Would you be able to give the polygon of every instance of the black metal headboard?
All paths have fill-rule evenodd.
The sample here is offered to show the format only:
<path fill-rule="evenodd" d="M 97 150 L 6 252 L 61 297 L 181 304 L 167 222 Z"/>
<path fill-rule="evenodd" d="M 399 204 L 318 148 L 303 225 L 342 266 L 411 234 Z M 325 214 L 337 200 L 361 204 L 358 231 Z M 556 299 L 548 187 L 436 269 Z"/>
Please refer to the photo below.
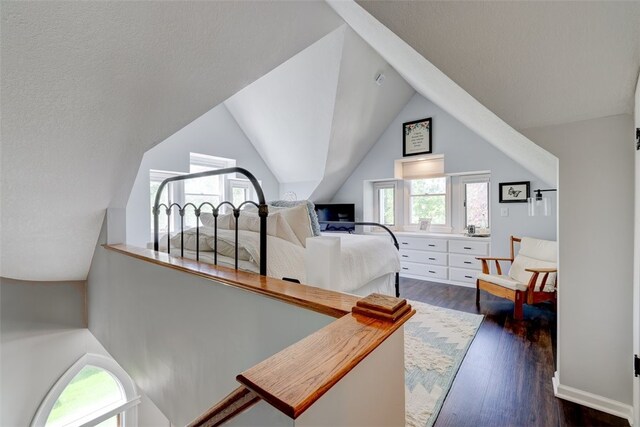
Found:
<path fill-rule="evenodd" d="M 235 218 L 235 268 L 238 269 L 238 218 L 242 207 L 248 204 L 257 206 L 260 223 L 259 237 L 260 241 L 260 263 L 259 267 L 261 275 L 266 275 L 267 271 L 267 225 L 268 207 L 261 187 L 254 175 L 245 169 L 238 167 L 227 168 L 183 175 L 167 178 L 160 185 L 156 193 L 152 211 L 154 219 L 154 250 L 159 251 L 159 220 L 160 208 L 164 206 L 166 215 L 169 219 L 172 209 L 176 207 L 181 218 L 181 256 L 184 256 L 184 217 L 185 211 L 190 205 L 194 210 L 196 221 L 196 260 L 199 260 L 199 218 L 203 207 L 210 205 L 214 219 L 214 263 L 217 263 L 217 220 L 220 207 L 227 205 L 231 207 Z M 167 183 L 217 175 L 224 175 L 231 173 L 241 173 L 251 182 L 258 198 L 258 203 L 251 201 L 245 201 L 237 207 L 228 201 L 224 201 L 216 206 L 208 202 L 203 202 L 198 206 L 189 202 L 182 206 L 177 203 L 172 203 L 168 206 L 160 201 L 161 194 Z M 170 240 L 170 227 L 167 234 L 167 239 Z M 170 252 L 170 242 L 168 242 L 168 251 Z"/>

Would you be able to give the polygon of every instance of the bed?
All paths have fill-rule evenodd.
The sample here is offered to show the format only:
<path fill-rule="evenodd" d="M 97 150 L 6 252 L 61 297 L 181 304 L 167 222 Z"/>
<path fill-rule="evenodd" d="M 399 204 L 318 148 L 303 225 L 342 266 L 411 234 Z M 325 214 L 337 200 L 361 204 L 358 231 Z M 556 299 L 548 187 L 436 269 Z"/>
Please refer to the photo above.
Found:
<path fill-rule="evenodd" d="M 318 224 L 313 222 L 315 211 L 309 201 L 291 202 L 279 201 L 267 206 L 259 185 L 251 173 L 241 168 L 230 168 L 169 178 L 159 187 L 154 208 L 154 249 L 203 262 L 251 271 L 255 273 L 352 294 L 365 296 L 373 292 L 398 296 L 398 274 L 400 263 L 395 236 L 386 227 L 373 223 L 355 223 L 382 229 L 383 234 L 360 235 L 337 233 L 323 235 Z M 227 201 L 216 206 L 206 202 L 198 206 L 188 203 L 184 206 L 174 203 L 168 206 L 159 202 L 161 193 L 166 183 L 177 180 L 181 180 L 223 173 L 243 173 L 254 185 L 259 202 L 246 201 L 237 207 Z M 160 214 L 178 214 L 182 219 L 186 209 L 194 209 L 198 219 L 196 227 L 184 228 L 182 220 L 180 230 L 159 235 L 158 218 Z"/>

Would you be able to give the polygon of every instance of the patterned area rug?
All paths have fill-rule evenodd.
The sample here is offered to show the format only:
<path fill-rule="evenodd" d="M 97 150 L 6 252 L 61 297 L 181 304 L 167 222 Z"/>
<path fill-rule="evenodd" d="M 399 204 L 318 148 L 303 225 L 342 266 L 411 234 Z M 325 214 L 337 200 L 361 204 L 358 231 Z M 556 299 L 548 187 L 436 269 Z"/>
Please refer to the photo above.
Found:
<path fill-rule="evenodd" d="M 465 355 L 483 319 L 483 316 L 434 306 L 414 301 L 408 301 L 416 310 L 416 314 L 405 324 L 405 380 L 406 426 L 413 427 L 430 427 L 434 423 Z"/>

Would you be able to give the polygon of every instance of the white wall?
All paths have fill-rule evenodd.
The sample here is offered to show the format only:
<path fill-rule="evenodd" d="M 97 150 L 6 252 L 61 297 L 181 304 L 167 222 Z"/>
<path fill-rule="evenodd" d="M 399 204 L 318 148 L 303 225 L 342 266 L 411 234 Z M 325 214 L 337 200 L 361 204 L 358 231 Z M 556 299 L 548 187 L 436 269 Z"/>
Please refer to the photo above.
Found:
<path fill-rule="evenodd" d="M 104 249 L 105 227 L 96 248 L 88 279 L 88 297 L 89 329 L 174 425 L 186 425 L 237 387 L 236 375 L 333 321 L 330 317 L 217 282 L 146 262 Z"/>
<path fill-rule="evenodd" d="M 2 374 L 0 388 L 0 424 L 4 427 L 19 427 L 28 426 L 45 396 L 60 377 L 85 353 L 93 353 L 111 357 L 86 327 L 85 302 L 85 282 L 27 282 L 2 278 L 0 285 L 1 312 L 0 367 Z M 138 407 L 139 426 L 169 427 L 169 422 L 147 397 L 142 394 L 142 402 Z"/>
<path fill-rule="evenodd" d="M 149 170 L 154 169 L 184 172 L 189 172 L 189 152 L 195 152 L 215 156 L 236 159 L 236 166 L 245 168 L 254 174 L 261 181 L 267 200 L 278 198 L 278 182 L 224 105 L 220 104 L 145 153 L 130 194 L 126 213 L 127 243 L 144 247 L 150 240 Z"/>
<path fill-rule="evenodd" d="M 538 188 L 549 188 L 546 184 L 466 127 L 453 117 L 417 93 L 389 126 L 368 154 L 333 198 L 331 202 L 356 203 L 356 218 L 362 218 L 363 190 L 363 180 L 394 178 L 394 160 L 402 158 L 402 123 L 428 117 L 433 117 L 433 153 L 445 155 L 445 173 L 491 170 L 491 210 L 492 254 L 497 255 L 508 255 L 510 235 L 535 237 L 556 240 L 556 220 L 554 216 L 546 217 L 528 217 L 526 203 L 520 204 L 515 203 L 502 204 L 498 203 L 498 186 L 499 182 L 522 181 L 531 181 L 531 190 Z M 509 217 L 501 217 L 499 210 L 503 207 L 509 208 Z M 555 195 L 550 193 L 555 202 Z"/>
<path fill-rule="evenodd" d="M 561 192 L 559 198 L 559 274 L 558 345 L 557 368 L 560 384 L 607 398 L 625 405 L 632 403 L 632 299 L 634 182 L 634 151 L 633 118 L 627 114 L 611 117 L 522 131 L 531 139 L 559 157 L 559 185 Z"/>
<path fill-rule="evenodd" d="M 635 220 L 634 253 L 634 292 L 633 323 L 634 327 L 633 336 L 633 348 L 634 354 L 640 354 L 640 151 L 636 150 L 635 155 Z M 640 425 L 640 378 L 634 377 L 634 425 Z M 636 84 L 635 101 L 635 127 L 640 130 L 640 75 Z"/>

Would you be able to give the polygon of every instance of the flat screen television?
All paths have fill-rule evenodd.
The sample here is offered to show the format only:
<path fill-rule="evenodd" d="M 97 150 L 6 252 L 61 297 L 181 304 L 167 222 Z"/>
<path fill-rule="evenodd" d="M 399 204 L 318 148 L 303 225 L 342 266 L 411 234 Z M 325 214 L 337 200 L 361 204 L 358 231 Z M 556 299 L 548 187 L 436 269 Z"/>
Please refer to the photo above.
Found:
<path fill-rule="evenodd" d="M 355 204 L 315 204 L 315 208 L 321 228 L 321 231 L 342 231 L 351 232 L 355 230 L 355 226 L 353 224 L 355 221 Z"/>

